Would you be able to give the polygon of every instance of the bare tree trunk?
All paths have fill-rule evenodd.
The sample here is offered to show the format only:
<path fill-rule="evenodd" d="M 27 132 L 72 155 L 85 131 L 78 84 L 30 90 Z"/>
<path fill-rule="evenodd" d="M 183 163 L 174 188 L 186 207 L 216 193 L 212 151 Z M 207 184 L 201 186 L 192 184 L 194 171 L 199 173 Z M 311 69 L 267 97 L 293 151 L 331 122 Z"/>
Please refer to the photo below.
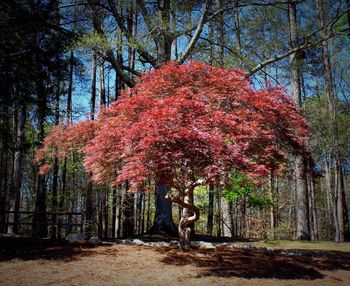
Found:
<path fill-rule="evenodd" d="M 97 59 L 96 58 L 97 56 L 95 51 L 93 51 L 92 60 L 91 79 L 91 90 L 90 109 L 90 113 L 91 120 L 93 120 L 95 119 L 95 115 L 96 97 L 96 68 L 97 62 L 96 64 Z"/>
<path fill-rule="evenodd" d="M 224 66 L 224 22 L 223 16 L 224 18 L 224 12 L 220 12 L 217 17 L 217 26 L 218 44 L 219 48 L 218 55 L 218 62 L 221 68 L 222 67 Z M 220 0 L 215 0 L 215 5 L 216 3 L 217 10 L 222 10 L 222 4 Z"/>
<path fill-rule="evenodd" d="M 53 168 L 53 172 L 52 193 L 52 228 L 51 237 L 54 239 L 58 238 L 57 237 L 57 214 L 56 216 L 57 209 L 57 205 L 58 183 L 58 173 L 59 171 L 58 160 L 56 157 L 54 160 Z M 60 94 L 61 90 L 60 87 L 61 81 L 59 76 L 58 75 L 57 82 L 56 90 L 55 105 L 55 125 L 59 125 L 60 113 Z M 60 74 L 59 70 L 57 74 Z"/>
<path fill-rule="evenodd" d="M 74 53 L 72 50 L 70 53 L 69 72 L 69 82 L 68 86 L 67 103 L 67 125 L 72 124 L 72 101 L 73 83 L 73 79 L 74 61 Z"/>
<path fill-rule="evenodd" d="M 212 184 L 209 185 L 208 203 L 208 207 L 207 226 L 207 235 L 208 235 L 212 236 L 213 230 L 214 206 L 214 185 Z"/>
<path fill-rule="evenodd" d="M 172 205 L 171 201 L 165 199 L 166 194 L 167 195 L 169 188 L 167 185 L 161 184 L 157 184 L 155 192 L 156 194 L 156 210 L 155 215 L 154 222 L 150 230 L 151 233 L 162 233 L 169 234 L 173 235 L 177 233 L 175 224 L 173 223 L 172 214 Z"/>
<path fill-rule="evenodd" d="M 6 217 L 5 213 L 7 201 L 8 187 L 8 183 L 9 155 L 8 157 L 9 149 L 9 143 L 10 137 L 9 130 L 10 132 L 9 120 L 9 116 L 4 116 L 3 125 L 0 127 L 1 131 L 2 140 L 1 151 L 1 156 L 0 163 L 2 167 L 0 170 L 0 233 L 7 233 Z"/>
<path fill-rule="evenodd" d="M 243 239 L 246 235 L 247 224 L 246 220 L 247 216 L 246 215 L 246 197 L 244 196 L 241 198 L 240 205 L 241 218 L 240 225 L 240 235 Z"/>
<path fill-rule="evenodd" d="M 169 190 L 169 187 L 160 183 L 161 182 L 156 182 L 156 210 L 155 215 L 154 222 L 150 230 L 151 233 L 156 233 L 158 232 L 173 235 L 177 233 L 176 227 L 173 222 L 172 213 L 172 203 L 164 198 Z M 159 14 L 158 16 L 162 23 L 165 32 L 158 36 L 155 42 L 156 42 L 157 58 L 160 64 L 164 64 L 171 60 L 172 44 L 173 39 L 171 38 L 169 33 L 170 29 L 171 20 L 170 13 L 170 0 L 164 0 L 159 2 L 158 1 Z"/>
<path fill-rule="evenodd" d="M 308 194 L 305 170 L 305 160 L 301 156 L 297 156 L 295 160 L 295 167 L 296 193 L 296 198 L 297 202 L 296 209 L 297 230 L 296 237 L 297 239 L 306 240 L 310 240 L 310 235 L 308 221 Z M 300 106 L 301 104 L 300 81 L 300 70 L 299 63 L 300 59 L 297 53 L 295 53 L 290 55 L 291 73 L 292 93 L 292 97 L 295 103 Z M 290 41 L 291 49 L 298 45 L 297 44 L 298 39 L 297 32 L 296 3 L 292 1 L 288 2 L 289 22 Z"/>
<path fill-rule="evenodd" d="M 182 206 L 182 213 L 180 221 L 178 227 L 179 241 L 179 245 L 181 250 L 186 251 L 191 250 L 191 238 L 193 233 L 192 231 L 192 227 L 199 218 L 200 213 L 198 208 L 194 205 L 193 191 L 194 193 L 194 187 L 190 187 L 185 190 L 178 190 L 179 196 L 173 196 L 168 194 L 167 197 L 169 199 L 173 202 L 177 204 Z"/>
<path fill-rule="evenodd" d="M 121 237 L 122 227 L 121 228 L 122 218 L 122 201 L 121 190 L 120 187 L 117 191 L 117 207 L 118 205 L 117 214 L 117 236 L 118 238 Z"/>
<path fill-rule="evenodd" d="M 270 196 L 271 200 L 270 213 L 270 225 L 272 233 L 272 239 L 275 239 L 275 229 L 276 225 L 275 212 L 275 182 L 274 173 L 275 172 L 271 171 L 270 182 Z"/>
<path fill-rule="evenodd" d="M 309 195 L 308 193 L 309 201 L 309 219 L 310 231 L 311 239 L 313 240 L 317 240 L 318 238 L 318 234 L 317 215 L 315 203 L 315 184 L 313 176 L 311 169 L 311 167 L 308 167 L 307 174 L 308 189 Z"/>
<path fill-rule="evenodd" d="M 36 193 L 35 214 L 33 220 L 33 235 L 37 237 L 46 237 L 48 233 L 47 227 L 46 208 L 46 192 L 45 175 L 41 175 L 37 166 L 36 175 Z M 38 99 L 38 118 L 39 142 L 42 143 L 45 137 L 45 121 L 47 100 L 45 87 L 41 81 L 37 83 L 39 101 Z"/>
<path fill-rule="evenodd" d="M 236 47 L 238 59 L 239 68 L 240 66 L 242 69 L 242 51 L 241 36 L 241 32 L 239 18 L 239 0 L 235 0 L 233 1 L 234 3 L 233 16 L 235 33 L 236 37 Z"/>
<path fill-rule="evenodd" d="M 324 166 L 325 168 L 325 184 L 327 195 L 327 197 L 329 201 L 329 211 L 328 209 L 330 216 L 334 219 L 335 235 L 334 239 L 338 237 L 339 237 L 339 226 L 338 222 L 336 205 L 337 199 L 337 194 L 332 192 L 332 183 L 331 185 L 332 179 L 330 167 L 330 161 L 329 163 L 330 157 L 328 154 L 326 157 L 326 161 Z M 332 231 L 330 228 L 330 233 L 332 233 Z"/>
<path fill-rule="evenodd" d="M 342 182 L 342 170 L 339 146 L 339 136 L 338 125 L 336 119 L 336 98 L 334 90 L 333 80 L 332 76 L 330 60 L 330 54 L 327 42 L 323 41 L 321 46 L 322 50 L 322 55 L 323 69 L 326 86 L 326 92 L 328 104 L 328 109 L 330 117 L 331 123 L 331 127 L 334 158 L 335 160 L 335 168 L 337 180 L 335 186 L 337 195 L 337 199 L 336 203 L 337 207 L 337 215 L 339 230 L 339 234 L 335 237 L 336 241 L 340 242 L 344 241 L 345 232 L 346 210 L 346 206 L 344 205 L 345 199 L 345 193 L 344 186 Z M 316 3 L 317 10 L 319 23 L 321 29 L 320 31 L 321 37 L 326 37 L 325 25 L 324 10 L 323 5 L 323 1 L 317 0 Z"/>
<path fill-rule="evenodd" d="M 141 233 L 142 217 L 142 207 L 143 195 L 141 192 L 138 196 L 137 205 L 137 234 L 141 234 L 142 232 Z"/>
<path fill-rule="evenodd" d="M 187 223 L 188 218 L 192 215 L 192 213 L 190 209 L 186 207 L 183 207 L 182 211 L 182 215 L 179 224 L 179 239 L 180 249 L 186 251 L 190 250 L 192 248 L 191 245 L 191 225 Z M 184 196 L 184 202 L 187 204 L 193 204 L 193 191 L 191 194 L 190 192 Z"/>
<path fill-rule="evenodd" d="M 86 191 L 86 197 L 85 195 L 86 201 L 86 207 L 85 211 L 86 221 L 85 231 L 86 237 L 88 240 L 92 235 L 93 237 L 93 228 L 95 224 L 94 208 L 93 197 L 93 185 L 90 179 L 91 177 L 91 172 L 89 175 L 89 180 Z M 91 80 L 91 88 L 90 111 L 90 119 L 93 120 L 95 119 L 96 94 L 96 53 L 97 52 L 93 51 L 92 59 Z"/>
<path fill-rule="evenodd" d="M 104 238 L 109 238 L 109 215 L 108 210 L 109 212 L 109 206 L 108 197 L 109 191 L 107 191 L 107 192 L 103 194 L 104 198 L 103 212 L 104 218 Z"/>
<path fill-rule="evenodd" d="M 146 232 L 149 232 L 151 225 L 150 216 L 151 200 L 151 195 L 149 192 L 147 202 L 147 215 Z"/>
<path fill-rule="evenodd" d="M 102 57 L 100 57 L 99 72 L 99 80 L 100 98 L 100 106 L 103 106 L 107 104 L 106 99 L 105 82 L 105 78 L 104 65 L 104 61 Z"/>
<path fill-rule="evenodd" d="M 111 236 L 113 239 L 116 238 L 117 222 L 117 187 L 113 187 L 112 198 L 112 234 Z"/>
<path fill-rule="evenodd" d="M 233 202 L 231 201 L 228 202 L 229 211 L 229 215 L 230 231 L 230 236 L 233 237 L 235 236 L 234 231 L 235 233 L 235 226 L 233 209 Z"/>
<path fill-rule="evenodd" d="M 142 199 L 142 213 L 141 228 L 141 234 L 144 234 L 145 230 L 145 217 L 146 201 L 146 196 L 147 195 L 143 194 Z"/>
<path fill-rule="evenodd" d="M 18 231 L 19 214 L 18 214 L 20 206 L 21 190 L 22 182 L 23 166 L 23 162 L 25 139 L 25 126 L 27 115 L 27 109 L 25 103 L 22 103 L 16 110 L 16 121 L 16 146 L 14 154 L 13 168 L 12 187 L 10 199 L 10 211 L 14 211 L 14 213 L 9 215 L 9 220 L 15 224 L 8 226 L 8 233 L 12 233 L 16 234 Z"/>
<path fill-rule="evenodd" d="M 216 233 L 217 237 L 221 237 L 222 230 L 221 229 L 221 196 L 219 191 L 217 189 L 216 196 L 217 212 L 215 218 L 217 227 L 217 231 Z"/>
<path fill-rule="evenodd" d="M 135 202 L 133 193 L 129 193 L 129 185 L 127 181 L 125 184 L 125 196 L 123 208 L 124 221 L 123 222 L 123 236 L 130 236 L 134 235 L 134 224 L 135 226 L 134 217 L 134 202 Z"/>

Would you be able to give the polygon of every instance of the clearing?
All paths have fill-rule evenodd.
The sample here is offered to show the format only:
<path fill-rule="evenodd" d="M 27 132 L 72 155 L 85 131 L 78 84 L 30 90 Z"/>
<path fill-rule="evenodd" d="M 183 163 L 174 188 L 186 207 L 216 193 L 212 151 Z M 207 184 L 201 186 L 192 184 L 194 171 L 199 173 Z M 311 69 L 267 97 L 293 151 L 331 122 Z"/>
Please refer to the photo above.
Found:
<path fill-rule="evenodd" d="M 68 245 L 50 244 L 39 248 L 24 244 L 16 244 L 15 248 L 0 248 L 0 285 L 95 285 L 248 285 L 252 286 L 257 285 L 315 285 L 320 286 L 349 285 L 350 277 L 350 259 L 349 244 L 326 243 L 327 255 L 317 251 L 311 253 L 308 249 L 322 249 L 322 243 L 292 243 L 290 248 L 286 242 L 275 242 L 274 248 L 290 249 L 297 245 L 300 250 L 292 250 L 296 255 L 289 256 L 290 251 L 274 251 L 262 252 L 251 249 L 220 247 L 213 249 L 197 249 L 193 252 L 185 253 L 179 251 L 177 247 L 157 247 L 130 245 L 108 244 L 92 248 L 85 245 L 72 247 Z M 259 243 L 266 246 L 270 243 Z"/>

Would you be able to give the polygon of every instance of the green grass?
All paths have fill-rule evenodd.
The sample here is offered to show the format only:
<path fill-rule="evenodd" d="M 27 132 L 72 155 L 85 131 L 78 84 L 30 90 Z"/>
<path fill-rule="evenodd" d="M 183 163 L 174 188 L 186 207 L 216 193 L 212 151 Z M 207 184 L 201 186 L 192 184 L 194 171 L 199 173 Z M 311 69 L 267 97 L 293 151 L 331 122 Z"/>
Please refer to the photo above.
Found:
<path fill-rule="evenodd" d="M 248 243 L 260 247 L 265 247 L 273 249 L 291 249 L 312 250 L 336 251 L 350 252 L 350 242 L 339 243 L 335 242 L 327 241 L 297 241 L 277 240 L 273 240 L 269 241 L 260 241 Z M 242 244 L 246 244 L 243 241 Z"/>

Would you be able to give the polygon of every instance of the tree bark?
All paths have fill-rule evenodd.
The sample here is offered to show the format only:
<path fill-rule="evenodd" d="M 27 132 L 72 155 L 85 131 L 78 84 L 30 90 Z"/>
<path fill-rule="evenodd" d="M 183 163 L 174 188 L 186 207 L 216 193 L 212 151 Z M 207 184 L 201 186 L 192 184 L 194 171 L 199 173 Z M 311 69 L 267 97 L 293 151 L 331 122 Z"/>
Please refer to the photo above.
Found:
<path fill-rule="evenodd" d="M 233 18 L 234 22 L 234 26 L 236 37 L 236 47 L 238 58 L 238 65 L 241 69 L 242 67 L 242 51 L 241 36 L 241 32 L 239 18 L 239 0 L 234 0 Z"/>
<path fill-rule="evenodd" d="M 328 44 L 326 41 L 323 41 L 321 45 L 322 51 L 322 55 L 323 71 L 325 80 L 326 88 L 326 93 L 328 105 L 328 111 L 330 116 L 330 120 L 333 145 L 333 151 L 335 162 L 335 168 L 336 176 L 337 180 L 335 185 L 337 197 L 336 205 L 337 207 L 337 216 L 339 229 L 339 233 L 336 235 L 335 239 L 338 243 L 344 241 L 345 235 L 345 223 L 347 215 L 346 206 L 344 205 L 345 199 L 345 194 L 344 185 L 342 182 L 343 178 L 342 169 L 342 165 L 339 146 L 339 132 L 336 117 L 337 110 L 336 109 L 336 94 L 335 96 L 330 60 L 330 54 Z M 322 38 L 326 37 L 325 24 L 323 1 L 321 0 L 317 0 L 316 5 L 319 23 L 321 29 L 320 33 Z"/>
<path fill-rule="evenodd" d="M 296 185 L 296 219 L 297 223 L 296 238 L 303 240 L 310 240 L 310 234 L 308 220 L 308 193 L 306 177 L 305 170 L 305 159 L 301 156 L 297 156 L 295 160 L 295 168 L 294 166 Z M 300 61 L 298 53 L 290 54 L 291 75 L 292 93 L 292 98 L 299 107 L 301 104 L 300 79 Z M 291 1 L 288 2 L 289 22 L 290 44 L 292 49 L 297 46 L 298 37 L 297 32 L 296 3 Z"/>
<path fill-rule="evenodd" d="M 125 194 L 123 208 L 124 221 L 123 222 L 123 237 L 131 236 L 134 235 L 134 224 L 135 226 L 134 217 L 134 194 L 129 192 L 129 185 L 127 181 L 125 184 Z"/>
<path fill-rule="evenodd" d="M 105 76 L 104 65 L 104 61 L 102 57 L 100 57 L 99 72 L 99 78 L 100 100 L 100 105 L 101 107 L 106 105 L 106 99 L 105 82 Z"/>
<path fill-rule="evenodd" d="M 14 223 L 8 227 L 8 233 L 12 233 L 16 234 L 18 231 L 19 214 L 18 214 L 20 206 L 21 190 L 22 183 L 23 165 L 24 150 L 25 140 L 25 126 L 27 115 L 27 108 L 25 103 L 22 103 L 16 110 L 16 148 L 14 154 L 13 168 L 12 187 L 10 199 L 10 211 L 14 211 L 14 213 L 9 215 L 9 220 Z"/>
<path fill-rule="evenodd" d="M 47 237 L 48 232 L 47 228 L 46 205 L 46 192 L 45 175 L 40 175 L 38 166 L 36 168 L 36 193 L 35 214 L 33 220 L 33 235 L 36 237 Z M 46 100 L 47 100 L 45 87 L 41 81 L 37 83 L 39 101 L 38 99 L 38 121 L 39 141 L 41 145 L 45 137 L 45 121 L 47 104 Z"/>
<path fill-rule="evenodd" d="M 213 231 L 213 227 L 214 209 L 214 185 L 212 184 L 209 185 L 208 200 L 208 207 L 207 226 L 207 235 L 212 236 Z"/>
<path fill-rule="evenodd" d="M 161 184 L 157 184 L 155 192 L 156 196 L 156 208 L 154 220 L 153 224 L 150 230 L 150 233 L 160 233 L 173 235 L 177 233 L 176 227 L 173 221 L 172 214 L 172 204 L 170 200 L 165 199 L 169 189 L 168 185 Z"/>
<path fill-rule="evenodd" d="M 56 216 L 57 209 L 57 205 L 58 183 L 58 175 L 59 169 L 58 162 L 59 164 L 57 157 L 56 159 L 55 157 L 53 166 L 52 197 L 52 209 L 51 207 L 52 215 L 52 225 L 51 238 L 56 239 L 57 237 L 57 214 Z M 60 87 L 61 81 L 60 76 L 58 76 L 57 81 L 56 87 L 55 106 L 55 123 L 56 127 L 59 123 L 60 115 L 60 94 L 61 90 Z M 59 67 L 58 68 L 58 72 L 57 70 L 58 75 L 60 74 Z"/>
<path fill-rule="evenodd" d="M 194 195 L 193 197 L 194 190 L 193 186 L 183 190 L 178 190 L 179 196 L 172 196 L 171 194 L 167 194 L 166 198 L 182 207 L 182 211 L 180 221 L 178 227 L 179 242 L 179 246 L 182 251 L 188 251 L 192 249 L 191 240 L 193 232 L 192 228 L 195 222 L 199 219 L 200 213 L 199 208 L 194 205 Z"/>
<path fill-rule="evenodd" d="M 219 13 L 217 17 L 217 34 L 218 40 L 217 38 L 219 48 L 218 55 L 218 62 L 221 68 L 222 67 L 223 69 L 224 65 L 224 20 L 224 13 L 223 11 Z M 215 0 L 215 5 L 216 5 L 218 10 L 222 10 L 222 4 L 220 0 Z"/>
<path fill-rule="evenodd" d="M 86 221 L 85 230 L 86 238 L 88 239 L 93 236 L 93 229 L 95 225 L 94 205 L 93 198 L 93 185 L 91 179 L 90 179 L 92 174 L 90 172 L 89 177 L 89 181 L 86 190 L 85 199 L 86 197 L 85 206 L 85 213 Z M 93 120 L 95 119 L 96 93 L 96 72 L 97 68 L 96 67 L 96 53 L 97 52 L 93 51 L 92 59 L 91 78 L 91 88 L 90 111 L 90 119 Z"/>

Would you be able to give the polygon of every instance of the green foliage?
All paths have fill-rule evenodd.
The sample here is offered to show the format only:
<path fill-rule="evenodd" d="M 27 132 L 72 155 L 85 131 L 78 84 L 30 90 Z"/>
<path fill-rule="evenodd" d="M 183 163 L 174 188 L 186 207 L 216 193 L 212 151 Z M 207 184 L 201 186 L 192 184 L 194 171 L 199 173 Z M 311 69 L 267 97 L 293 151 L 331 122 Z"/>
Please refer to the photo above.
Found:
<path fill-rule="evenodd" d="M 311 145 L 315 159 L 317 160 L 322 159 L 324 152 L 333 148 L 331 121 L 326 95 L 322 94 L 321 95 L 308 98 L 304 103 L 304 110 L 310 124 L 311 130 Z M 350 110 L 348 105 L 338 99 L 336 106 L 337 112 L 336 117 L 339 135 L 338 133 L 340 143 L 339 150 L 344 158 L 347 156 L 349 149 L 347 142 L 350 137 L 350 129 L 348 128 L 350 124 Z"/>
<path fill-rule="evenodd" d="M 102 35 L 96 32 L 91 32 L 93 33 L 86 34 L 82 36 L 74 42 L 72 48 L 88 48 L 96 50 L 100 50 L 104 51 L 108 49 L 110 45 L 107 39 Z"/>
<path fill-rule="evenodd" d="M 236 201 L 245 197 L 247 199 L 248 207 L 259 208 L 266 208 L 272 204 L 271 200 L 267 194 L 266 194 L 259 188 L 248 178 L 246 174 L 235 171 L 231 172 L 230 188 L 224 190 L 224 197 L 226 201 Z"/>
<path fill-rule="evenodd" d="M 292 236 L 290 223 L 286 220 L 280 220 L 278 226 L 273 228 L 268 228 L 266 231 L 268 239 L 276 239 L 280 240 L 287 239 Z"/>

